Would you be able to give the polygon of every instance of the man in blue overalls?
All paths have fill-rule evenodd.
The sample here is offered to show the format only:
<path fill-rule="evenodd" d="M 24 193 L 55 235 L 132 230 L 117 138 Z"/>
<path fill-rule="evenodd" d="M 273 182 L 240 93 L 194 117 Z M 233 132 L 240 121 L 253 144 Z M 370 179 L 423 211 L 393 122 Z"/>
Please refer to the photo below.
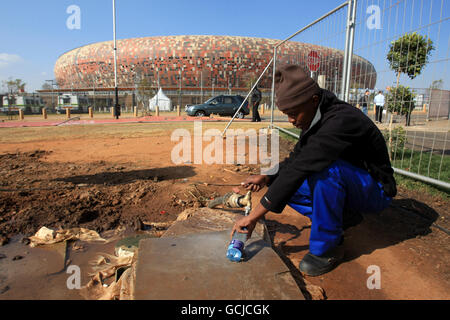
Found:
<path fill-rule="evenodd" d="M 257 191 L 267 185 L 268 190 L 254 210 L 247 216 L 235 223 L 232 234 L 236 231 L 251 234 L 258 220 L 268 212 L 281 213 L 287 204 L 311 220 L 311 232 L 308 252 L 300 263 L 299 269 L 307 275 L 316 276 L 329 272 L 343 260 L 343 230 L 362 221 L 361 213 L 379 212 L 386 208 L 396 193 L 396 185 L 384 138 L 374 123 L 358 109 L 339 99 L 332 93 L 319 87 L 298 65 L 283 65 L 276 71 L 275 82 L 276 104 L 294 126 L 301 129 L 301 136 L 290 156 L 280 163 L 278 173 L 274 175 L 258 175 L 250 177 L 241 184 L 249 190 Z"/>

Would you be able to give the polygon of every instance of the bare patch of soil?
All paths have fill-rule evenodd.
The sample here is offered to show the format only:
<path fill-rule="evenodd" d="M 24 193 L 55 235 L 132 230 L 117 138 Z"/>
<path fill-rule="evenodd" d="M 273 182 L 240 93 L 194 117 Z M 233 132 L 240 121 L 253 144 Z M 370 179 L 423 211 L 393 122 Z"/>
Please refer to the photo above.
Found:
<path fill-rule="evenodd" d="M 220 188 L 197 183 L 189 183 L 196 174 L 194 167 L 187 165 L 154 168 L 142 167 L 131 162 L 118 164 L 102 160 L 93 162 L 58 162 L 43 161 L 52 151 L 35 150 L 29 152 L 7 153 L 0 156 L 0 233 L 5 239 L 19 233 L 29 237 L 41 227 L 62 228 L 82 227 L 100 232 L 113 229 L 120 226 L 138 228 L 139 221 L 163 222 L 175 220 L 179 213 L 187 208 L 206 206 L 208 200 L 219 195 Z"/>

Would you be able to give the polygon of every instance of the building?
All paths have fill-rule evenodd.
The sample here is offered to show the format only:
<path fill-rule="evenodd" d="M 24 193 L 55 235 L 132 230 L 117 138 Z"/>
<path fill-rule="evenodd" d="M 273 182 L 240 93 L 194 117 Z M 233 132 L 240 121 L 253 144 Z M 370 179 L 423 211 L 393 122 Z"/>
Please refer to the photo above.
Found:
<path fill-rule="evenodd" d="M 172 99 L 174 104 L 197 103 L 221 91 L 245 94 L 250 86 L 258 77 L 273 57 L 273 47 L 280 41 L 271 39 L 230 36 L 190 36 L 186 35 L 124 39 L 117 41 L 117 67 L 119 91 L 121 95 L 133 95 L 132 103 L 135 103 L 134 95 L 142 82 L 152 87 L 155 94 L 158 87 L 162 87 L 167 95 Z M 74 49 L 61 55 L 56 62 L 54 71 L 58 87 L 64 91 L 81 92 L 85 94 L 89 92 L 110 92 L 114 87 L 114 70 L 113 41 L 108 41 L 91 44 Z M 315 51 L 320 55 L 320 66 L 315 75 L 318 79 L 321 75 L 322 86 L 335 92 L 340 89 L 340 83 L 342 76 L 343 51 L 304 43 L 289 41 L 279 49 L 277 62 L 301 64 L 307 70 L 308 53 Z M 360 57 L 354 56 L 352 68 L 354 77 L 351 83 L 357 83 L 359 87 L 373 88 L 376 82 L 376 73 L 372 63 Z M 266 93 L 271 87 L 271 68 L 260 83 Z M 358 77 L 358 70 L 364 70 L 364 76 Z"/>

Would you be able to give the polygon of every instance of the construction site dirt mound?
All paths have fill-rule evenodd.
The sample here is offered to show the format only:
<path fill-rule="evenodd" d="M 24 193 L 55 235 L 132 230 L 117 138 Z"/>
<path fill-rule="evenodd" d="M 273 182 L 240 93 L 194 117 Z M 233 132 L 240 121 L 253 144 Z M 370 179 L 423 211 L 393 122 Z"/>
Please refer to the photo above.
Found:
<path fill-rule="evenodd" d="M 140 167 L 130 162 L 119 165 L 105 161 L 98 161 L 90 163 L 50 162 L 42 160 L 52 152 L 40 150 L 27 152 L 9 153 L 0 155 L 0 174 L 2 178 L 0 182 L 0 233 L 5 239 L 18 233 L 28 237 L 38 231 L 40 227 L 45 226 L 55 229 L 66 229 L 76 227 L 81 227 L 101 232 L 119 227 L 139 228 L 139 221 L 161 222 L 174 221 L 180 212 L 187 208 L 207 206 L 208 199 L 220 195 L 214 187 L 189 183 L 189 179 L 196 174 L 191 166 L 176 166 L 152 169 Z"/>

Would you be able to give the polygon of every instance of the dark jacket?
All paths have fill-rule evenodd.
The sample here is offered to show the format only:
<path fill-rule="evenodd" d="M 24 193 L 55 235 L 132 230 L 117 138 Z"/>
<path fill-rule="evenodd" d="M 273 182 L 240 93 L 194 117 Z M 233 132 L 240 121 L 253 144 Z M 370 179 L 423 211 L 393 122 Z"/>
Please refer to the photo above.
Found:
<path fill-rule="evenodd" d="M 368 107 L 370 102 L 369 97 L 370 96 L 365 94 L 360 98 L 359 103 L 361 107 Z"/>
<path fill-rule="evenodd" d="M 359 110 L 340 100 L 332 93 L 326 90 L 322 90 L 322 95 L 320 104 L 321 120 L 308 130 L 302 133 L 299 140 L 290 154 L 280 165 L 278 173 L 270 177 L 269 188 L 266 194 L 261 198 L 261 204 L 267 209 L 273 212 L 280 213 L 293 195 L 309 175 L 320 172 L 339 159 L 346 161 L 369 172 L 374 179 L 382 183 L 386 195 L 392 197 L 396 195 L 396 185 L 385 141 L 381 133 L 374 123 Z"/>
<path fill-rule="evenodd" d="M 251 102 L 252 104 L 256 104 L 260 103 L 261 99 L 262 99 L 262 95 L 260 90 L 257 88 L 256 87 L 253 91 L 251 98 Z"/>

